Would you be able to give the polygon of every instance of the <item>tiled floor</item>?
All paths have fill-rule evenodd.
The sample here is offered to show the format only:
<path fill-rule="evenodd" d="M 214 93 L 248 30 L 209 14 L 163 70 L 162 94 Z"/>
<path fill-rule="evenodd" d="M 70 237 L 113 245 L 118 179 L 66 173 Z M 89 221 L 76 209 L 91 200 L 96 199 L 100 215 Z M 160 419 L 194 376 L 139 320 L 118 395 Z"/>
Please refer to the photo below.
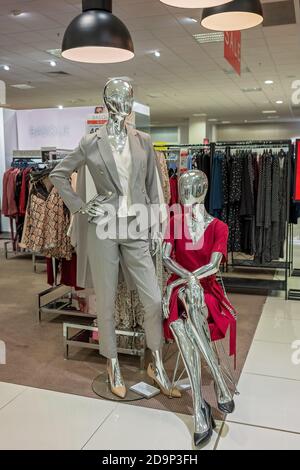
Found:
<path fill-rule="evenodd" d="M 0 383 L 0 449 L 146 449 L 150 450 L 167 449 L 192 449 L 193 422 L 191 417 L 167 412 L 64 394 L 3 383 Z M 293 301 L 286 302 L 280 298 L 269 297 L 267 301 L 238 386 L 241 395 L 236 398 L 236 411 L 223 423 L 219 423 L 212 440 L 205 450 L 288 449 L 300 449 L 300 303 Z"/>

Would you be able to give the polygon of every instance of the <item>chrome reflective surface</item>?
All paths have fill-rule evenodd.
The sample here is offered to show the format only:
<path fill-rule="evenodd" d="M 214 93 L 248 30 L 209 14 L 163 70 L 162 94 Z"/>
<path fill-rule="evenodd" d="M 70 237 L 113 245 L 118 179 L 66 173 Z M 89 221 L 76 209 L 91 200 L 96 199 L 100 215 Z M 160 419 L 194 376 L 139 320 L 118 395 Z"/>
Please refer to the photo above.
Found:
<path fill-rule="evenodd" d="M 232 396 L 224 378 L 215 353 L 211 343 L 211 339 L 209 327 L 207 320 L 208 316 L 208 311 L 205 302 L 203 289 L 196 278 L 190 278 L 188 285 L 180 296 L 180 298 L 185 308 L 187 315 L 187 321 L 190 325 L 192 333 L 192 338 L 194 345 L 205 360 L 210 370 L 215 382 L 218 403 L 224 404 L 229 402 L 232 400 Z"/>
<path fill-rule="evenodd" d="M 206 175 L 202 171 L 196 170 L 192 170 L 183 174 L 179 179 L 179 197 L 182 204 L 185 205 L 203 204 L 208 190 L 208 180 Z"/>
<path fill-rule="evenodd" d="M 171 323 L 170 327 L 172 331 L 179 350 L 181 354 L 191 384 L 192 390 L 194 413 L 194 430 L 195 434 L 203 434 L 206 438 L 206 433 L 210 431 L 211 425 L 207 418 L 207 414 L 205 412 L 205 403 L 202 396 L 201 379 L 201 363 L 197 352 L 194 347 L 193 343 L 190 338 L 191 333 L 189 325 L 184 320 L 180 319 Z"/>
<path fill-rule="evenodd" d="M 153 364 L 149 364 L 148 370 L 148 374 L 154 381 L 159 387 L 164 394 L 170 397 L 179 398 L 181 397 L 181 393 L 177 389 L 173 387 L 170 380 L 167 375 L 163 363 L 162 352 L 161 350 L 152 351 Z"/>
<path fill-rule="evenodd" d="M 121 153 L 125 146 L 127 138 L 126 119 L 132 112 L 133 108 L 134 98 L 133 88 L 131 84 L 121 79 L 116 78 L 109 81 L 106 85 L 104 91 L 104 101 L 107 107 L 109 115 L 109 119 L 107 125 L 107 130 L 110 143 L 117 151 Z"/>
<path fill-rule="evenodd" d="M 110 383 L 112 393 L 113 393 L 121 398 L 124 398 L 126 394 L 126 387 L 121 372 L 118 358 L 110 358 L 112 359 L 107 359 L 107 365 L 108 379 Z"/>

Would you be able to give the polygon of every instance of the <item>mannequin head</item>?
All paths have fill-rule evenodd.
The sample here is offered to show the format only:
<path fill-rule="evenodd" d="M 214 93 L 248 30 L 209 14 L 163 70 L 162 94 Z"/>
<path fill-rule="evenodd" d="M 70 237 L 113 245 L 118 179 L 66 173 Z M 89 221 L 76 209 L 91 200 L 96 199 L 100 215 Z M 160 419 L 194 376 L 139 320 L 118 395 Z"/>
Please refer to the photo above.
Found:
<path fill-rule="evenodd" d="M 121 79 L 113 79 L 108 81 L 104 89 L 104 100 L 108 110 L 110 114 L 119 115 L 120 117 L 125 119 L 127 117 L 132 113 L 134 99 L 133 94 L 133 89 L 132 85 L 125 81 Z"/>
<path fill-rule="evenodd" d="M 192 170 L 183 174 L 179 179 L 179 195 L 181 203 L 184 205 L 204 204 L 204 202 L 208 189 L 208 180 L 206 175 L 201 171 L 196 170 Z"/>

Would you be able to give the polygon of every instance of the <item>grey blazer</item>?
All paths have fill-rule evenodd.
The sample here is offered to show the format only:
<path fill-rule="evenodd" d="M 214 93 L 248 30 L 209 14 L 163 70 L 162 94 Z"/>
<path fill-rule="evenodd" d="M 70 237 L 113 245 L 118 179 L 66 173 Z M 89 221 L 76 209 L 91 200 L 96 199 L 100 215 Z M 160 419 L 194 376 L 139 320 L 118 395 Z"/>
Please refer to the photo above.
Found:
<path fill-rule="evenodd" d="M 73 214 L 86 204 L 86 189 L 85 168 L 88 167 L 93 178 L 98 193 L 106 196 L 106 202 L 113 204 L 118 208 L 119 197 L 122 193 L 117 169 L 107 135 L 106 127 L 104 125 L 96 134 L 85 136 L 81 141 L 78 147 L 61 162 L 55 168 L 50 175 L 50 179 L 59 192 L 66 205 Z M 150 136 L 134 129 L 127 127 L 133 162 L 132 195 L 132 203 L 146 204 L 159 203 L 159 199 L 156 176 L 156 164 L 155 155 Z M 93 287 L 92 279 L 87 254 L 87 242 L 88 216 L 77 213 L 74 217 L 72 232 L 72 241 L 77 253 L 77 286 L 84 288 Z M 74 193 L 70 183 L 70 175 L 78 169 L 77 189 Z M 133 285 L 125 266 L 122 263 L 122 268 L 128 287 L 132 289 Z"/>
<path fill-rule="evenodd" d="M 96 188 L 98 194 L 105 196 L 105 202 L 113 205 L 117 211 L 119 209 L 119 198 L 122 194 L 122 190 L 115 161 L 113 156 L 105 125 L 98 132 L 92 135 L 85 136 L 81 141 L 77 149 L 76 149 L 57 165 L 50 175 L 50 178 L 53 184 L 58 190 L 60 195 L 71 212 L 74 213 L 83 207 L 85 203 L 79 195 L 73 191 L 70 182 L 70 175 L 84 165 L 87 165 L 94 181 Z M 127 128 L 132 158 L 133 170 L 132 174 L 131 189 L 132 204 L 143 204 L 147 205 L 159 203 L 159 199 L 156 175 L 156 160 L 150 136 L 129 127 Z"/>

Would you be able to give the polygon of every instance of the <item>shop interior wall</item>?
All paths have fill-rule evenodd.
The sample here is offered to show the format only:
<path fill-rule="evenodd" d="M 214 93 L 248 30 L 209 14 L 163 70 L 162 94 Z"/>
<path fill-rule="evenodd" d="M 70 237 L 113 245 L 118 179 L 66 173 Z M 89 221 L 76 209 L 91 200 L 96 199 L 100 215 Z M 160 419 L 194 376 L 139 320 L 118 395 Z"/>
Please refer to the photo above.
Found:
<path fill-rule="evenodd" d="M 252 140 L 273 140 L 290 139 L 300 137 L 300 121 L 295 122 L 274 122 L 259 124 L 260 123 L 255 124 L 249 123 L 241 125 L 223 125 L 217 126 L 216 135 L 217 141 L 229 141 Z"/>

